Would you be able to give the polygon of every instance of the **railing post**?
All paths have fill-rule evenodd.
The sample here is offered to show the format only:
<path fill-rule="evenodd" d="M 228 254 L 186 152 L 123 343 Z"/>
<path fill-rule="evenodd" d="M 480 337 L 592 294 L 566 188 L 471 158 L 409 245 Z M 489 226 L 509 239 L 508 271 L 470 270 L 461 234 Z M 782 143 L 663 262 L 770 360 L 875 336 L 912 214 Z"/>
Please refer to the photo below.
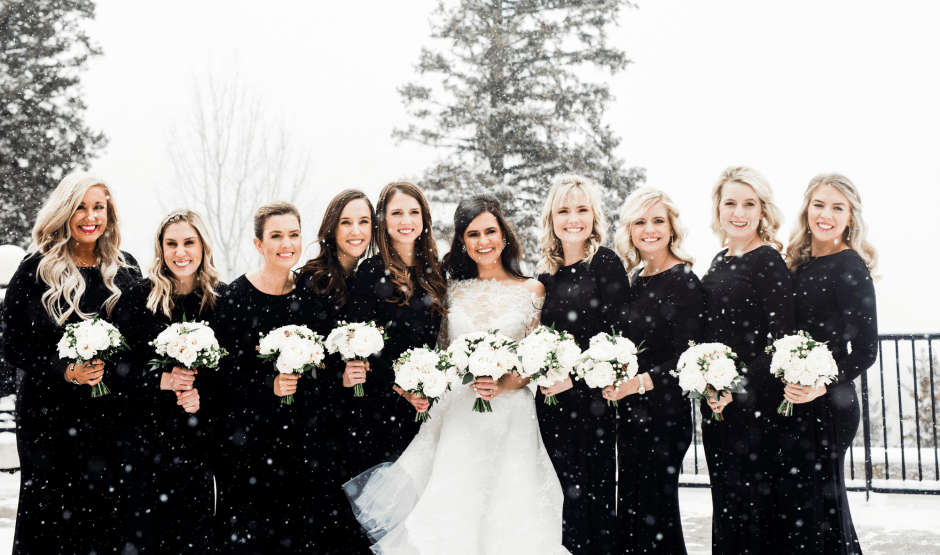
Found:
<path fill-rule="evenodd" d="M 863 431 L 865 462 L 865 484 L 866 501 L 869 500 L 873 477 L 872 462 L 870 425 L 869 402 L 869 395 L 867 375 L 867 371 L 861 374 Z"/>

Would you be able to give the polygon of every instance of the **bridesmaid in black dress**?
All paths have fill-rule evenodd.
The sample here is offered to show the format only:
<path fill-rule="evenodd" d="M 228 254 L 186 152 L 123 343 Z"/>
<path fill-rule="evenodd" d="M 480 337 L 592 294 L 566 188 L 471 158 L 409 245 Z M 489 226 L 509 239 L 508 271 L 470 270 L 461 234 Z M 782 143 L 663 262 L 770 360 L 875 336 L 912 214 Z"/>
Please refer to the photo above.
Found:
<path fill-rule="evenodd" d="M 120 329 L 131 349 L 120 357 L 129 368 L 123 434 L 127 452 L 121 502 L 126 553 L 182 553 L 203 554 L 212 550 L 213 540 L 214 485 L 209 459 L 210 422 L 205 403 L 208 382 L 214 381 L 216 369 L 204 369 L 196 380 L 192 370 L 177 365 L 168 372 L 150 371 L 148 362 L 157 356 L 150 343 L 173 322 L 211 320 L 219 294 L 224 286 L 213 263 L 211 239 L 202 217 L 196 212 L 180 208 L 167 215 L 158 227 L 155 244 L 155 258 L 149 270 L 149 277 L 122 297 L 117 310 L 122 316 Z"/>
<path fill-rule="evenodd" d="M 701 284 L 692 270 L 693 259 L 680 248 L 687 231 L 680 223 L 678 208 L 663 191 L 645 186 L 631 194 L 626 201 L 620 216 L 621 229 L 617 233 L 617 249 L 627 262 L 627 271 L 632 272 L 629 300 L 627 336 L 644 350 L 638 354 L 639 371 L 637 377 L 627 381 L 618 389 L 606 388 L 605 395 L 611 399 L 619 399 L 620 420 L 618 438 L 619 465 L 618 496 L 618 529 L 622 553 L 654 553 L 677 555 L 686 554 L 679 509 L 679 472 L 692 439 L 692 422 L 689 402 L 682 395 L 678 382 L 669 372 L 676 369 L 679 356 L 688 348 L 690 340 L 700 344 L 703 331 L 705 303 Z"/>
<path fill-rule="evenodd" d="M 295 406 L 281 404 L 279 398 L 297 392 L 299 374 L 279 374 L 273 366 L 258 358 L 256 349 L 262 335 L 282 326 L 300 322 L 301 298 L 295 293 L 293 268 L 302 254 L 300 217 L 296 207 L 288 202 L 274 202 L 260 208 L 254 218 L 254 243 L 263 260 L 261 267 L 234 280 L 219 299 L 213 321 L 222 347 L 230 351 L 218 367 L 217 398 L 220 412 L 218 457 L 214 464 L 218 490 L 216 543 L 218 552 L 256 555 L 292 552 L 296 531 L 291 524 L 298 512 L 313 509 L 295 506 L 297 499 L 293 482 L 297 459 L 305 454 L 300 445 L 293 444 Z"/>
<path fill-rule="evenodd" d="M 555 179 L 543 209 L 542 222 L 543 231 L 539 281 L 545 286 L 546 296 L 541 318 L 542 324 L 571 333 L 581 348 L 587 350 L 591 337 L 621 324 L 618 320 L 625 306 L 628 284 L 622 261 L 613 251 L 603 246 L 607 223 L 596 188 L 589 180 L 580 176 L 564 175 Z M 556 395 L 558 405 L 548 406 L 539 398 L 536 408 L 543 440 L 565 493 L 563 509 L 563 545 L 574 554 L 590 553 L 603 554 L 620 552 L 616 547 L 616 454 L 616 411 L 603 400 L 599 392 L 569 378 L 542 391 L 543 395 Z"/>
<path fill-rule="evenodd" d="M 854 381 L 875 362 L 879 348 L 873 275 L 877 264 L 877 252 L 866 239 L 867 227 L 862 217 L 862 206 L 859 191 L 849 179 L 839 174 L 824 174 L 812 179 L 805 193 L 802 208 L 788 247 L 788 264 L 792 271 L 798 329 L 805 330 L 816 340 L 826 342 L 839 368 L 837 382 L 817 388 L 786 385 L 785 397 L 795 404 L 790 420 L 795 427 L 784 446 L 784 465 L 780 467 L 783 493 L 795 498 L 785 501 L 808 508 L 802 513 L 803 526 L 791 530 L 794 539 L 785 544 L 791 553 L 860 554 L 861 550 L 850 514 L 844 480 L 845 455 L 859 428 L 860 409 Z"/>
<path fill-rule="evenodd" d="M 371 371 L 366 373 L 361 362 L 349 362 L 343 384 L 364 383 L 365 397 L 355 398 L 354 450 L 359 454 L 353 476 L 380 463 L 397 459 L 415 436 L 419 426 L 414 417 L 415 410 L 428 410 L 427 400 L 402 391 L 394 385 L 393 362 L 407 349 L 435 345 L 442 317 L 445 311 L 446 285 L 440 269 L 429 206 L 421 189 L 409 182 L 396 182 L 383 187 L 376 208 L 378 223 L 375 240 L 379 254 L 364 261 L 357 270 L 350 295 L 348 317 L 351 322 L 375 321 L 377 325 L 385 326 L 389 337 L 381 354 L 370 358 Z M 401 395 L 408 403 L 399 401 Z"/>
<path fill-rule="evenodd" d="M 778 448 L 777 427 L 783 418 L 775 412 L 783 394 L 783 385 L 769 373 L 771 355 L 764 353 L 773 340 L 796 331 L 790 276 L 780 252 L 782 245 L 774 238 L 781 221 L 780 210 L 773 204 L 772 190 L 764 177 L 755 170 L 742 166 L 725 169 L 713 190 L 712 229 L 728 247 L 717 254 L 702 281 L 706 303 L 705 342 L 721 342 L 731 348 L 748 368 L 744 373 L 746 393 L 729 395 L 701 404 L 703 443 L 710 475 L 713 505 L 712 544 L 714 554 L 735 555 L 772 552 L 773 486 L 769 473 Z M 723 413 L 724 421 L 712 420 L 711 411 Z"/>
<path fill-rule="evenodd" d="M 302 498 L 303 511 L 299 512 L 298 539 L 300 552 L 325 554 L 348 553 L 368 553 L 370 544 L 362 534 L 341 487 L 350 477 L 350 429 L 354 422 L 355 399 L 351 395 L 352 383 L 344 382 L 345 366 L 338 354 L 327 355 L 324 369 L 319 371 L 316 380 L 300 380 L 294 408 L 297 445 L 305 450 L 294 483 Z M 301 268 L 296 279 L 300 303 L 299 322 L 326 337 L 339 321 L 346 320 L 352 281 L 360 258 L 372 253 L 372 239 L 376 221 L 372 205 L 363 191 L 345 190 L 337 195 L 327 207 L 318 234 L 319 254 Z"/>
<path fill-rule="evenodd" d="M 68 323 L 77 323 L 99 312 L 108 321 L 120 296 L 140 275 L 135 259 L 119 250 L 121 239 L 118 215 L 111 192 L 102 180 L 86 172 L 66 174 L 40 211 L 33 229 L 30 252 L 11 279 L 3 305 L 4 355 L 9 364 L 26 371 L 17 398 L 17 445 L 21 467 L 21 482 L 13 554 L 116 553 L 122 543 L 115 511 L 119 456 L 118 429 L 121 389 L 117 366 L 96 359 L 79 365 L 59 357 L 56 347 Z M 112 394 L 92 399 L 90 387 L 103 380 L 113 389 Z"/>

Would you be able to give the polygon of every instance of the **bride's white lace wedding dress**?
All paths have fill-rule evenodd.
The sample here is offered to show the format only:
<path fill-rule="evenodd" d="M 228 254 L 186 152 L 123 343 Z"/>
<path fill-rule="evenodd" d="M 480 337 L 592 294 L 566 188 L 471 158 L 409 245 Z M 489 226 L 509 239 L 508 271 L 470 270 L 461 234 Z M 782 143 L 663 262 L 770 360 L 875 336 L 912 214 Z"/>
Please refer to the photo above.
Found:
<path fill-rule="evenodd" d="M 381 464 L 344 485 L 358 518 L 375 542 L 373 552 L 389 555 L 518 555 L 571 554 L 561 545 L 563 491 L 540 437 L 532 390 L 526 387 L 499 395 L 491 401 L 493 413 L 472 412 L 476 393 L 467 385 L 458 385 L 431 408 L 429 421 L 423 424 L 415 438 L 397 462 Z M 518 341 L 538 326 L 542 299 L 519 285 L 507 285 L 491 280 L 472 279 L 448 284 L 448 315 L 442 341 L 470 332 L 494 329 Z"/>

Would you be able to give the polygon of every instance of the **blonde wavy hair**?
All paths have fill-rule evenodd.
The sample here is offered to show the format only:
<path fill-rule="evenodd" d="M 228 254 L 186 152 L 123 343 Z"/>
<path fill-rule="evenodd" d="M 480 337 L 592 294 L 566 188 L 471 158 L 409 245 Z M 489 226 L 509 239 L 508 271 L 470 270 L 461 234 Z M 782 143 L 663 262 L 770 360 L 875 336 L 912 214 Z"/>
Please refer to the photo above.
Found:
<path fill-rule="evenodd" d="M 36 275 L 50 287 L 42 296 L 42 303 L 47 312 L 57 325 L 62 326 L 73 313 L 85 320 L 93 315 L 80 310 L 80 302 L 87 286 L 72 256 L 74 250 L 69 222 L 81 203 L 86 192 L 97 185 L 103 188 L 107 199 L 107 225 L 103 233 L 96 242 L 94 252 L 98 260 L 98 267 L 105 285 L 111 294 L 104 303 L 105 311 L 108 318 L 121 295 L 121 289 L 114 283 L 118 268 L 129 266 L 120 248 L 121 238 L 118 213 L 115 206 L 113 195 L 103 179 L 86 172 L 73 172 L 64 177 L 39 211 L 32 233 L 32 241 L 28 250 L 42 255 Z"/>
<path fill-rule="evenodd" d="M 167 228 L 172 224 L 185 222 L 191 225 L 196 231 L 202 245 L 202 260 L 195 276 L 195 290 L 201 298 L 199 315 L 206 309 L 213 310 L 218 296 L 217 287 L 220 281 L 220 274 L 214 264 L 212 253 L 212 241 L 203 219 L 198 212 L 187 209 L 176 209 L 168 214 L 161 222 L 157 229 L 154 246 L 155 250 L 155 258 L 148 271 L 148 275 L 153 285 L 147 300 L 147 308 L 155 315 L 159 309 L 167 318 L 172 318 L 172 311 L 175 305 L 173 296 L 178 294 L 178 282 L 170 269 L 166 266 L 162 241 Z"/>
<path fill-rule="evenodd" d="M 819 174 L 811 180 L 805 191 L 800 210 L 800 215 L 794 225 L 787 248 L 787 263 L 790 270 L 796 270 L 811 259 L 811 245 L 812 235 L 808 220 L 808 210 L 814 191 L 819 187 L 825 185 L 832 186 L 849 200 L 850 216 L 849 224 L 843 233 L 842 242 L 860 255 L 874 278 L 878 261 L 877 249 L 867 240 L 867 226 L 862 215 L 862 203 L 859 191 L 852 181 L 839 173 Z"/>
<path fill-rule="evenodd" d="M 594 215 L 592 232 L 586 243 L 583 261 L 589 264 L 598 250 L 603 245 L 609 225 L 603 210 L 602 200 L 593 181 L 588 178 L 574 174 L 565 174 L 554 178 L 542 211 L 542 234 L 540 239 L 541 257 L 537 265 L 537 272 L 555 274 L 564 264 L 564 256 L 562 244 L 553 231 L 553 215 L 560 205 L 574 195 L 583 195 L 592 209 Z"/>
<path fill-rule="evenodd" d="M 694 265 L 694 258 L 681 248 L 683 241 L 687 235 L 688 231 L 681 223 L 679 209 L 672 199 L 663 191 L 649 186 L 645 186 L 636 190 L 628 196 L 621 211 L 619 220 L 620 226 L 615 236 L 615 246 L 618 253 L 626 262 L 626 270 L 629 276 L 633 269 L 643 263 L 639 251 L 632 241 L 632 224 L 656 203 L 662 203 L 666 208 L 669 223 L 672 233 L 668 247 L 670 254 L 685 264 Z"/>
<path fill-rule="evenodd" d="M 757 227 L 757 235 L 765 245 L 770 245 L 779 252 L 783 253 L 783 245 L 776 237 L 776 233 L 779 229 L 783 221 L 782 211 L 773 203 L 773 191 L 768 181 L 761 173 L 754 169 L 746 166 L 731 166 L 724 170 L 713 188 L 712 195 L 713 205 L 711 227 L 713 231 L 719 238 L 723 247 L 727 240 L 727 234 L 720 225 L 719 212 L 723 188 L 726 183 L 735 182 L 750 186 L 755 192 L 761 203 L 761 208 L 763 216 Z"/>

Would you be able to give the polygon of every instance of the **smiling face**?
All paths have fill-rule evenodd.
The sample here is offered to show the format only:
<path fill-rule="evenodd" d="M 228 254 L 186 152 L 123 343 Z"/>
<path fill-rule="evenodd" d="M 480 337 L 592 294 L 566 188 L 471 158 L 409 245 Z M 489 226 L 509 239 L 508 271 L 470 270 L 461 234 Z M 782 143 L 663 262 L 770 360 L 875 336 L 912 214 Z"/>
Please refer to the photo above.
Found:
<path fill-rule="evenodd" d="M 849 201 L 843 193 L 831 185 L 820 185 L 813 191 L 810 202 L 807 208 L 807 220 L 812 236 L 813 250 L 824 249 L 831 249 L 833 245 L 841 241 L 845 231 L 851 220 L 851 210 Z"/>
<path fill-rule="evenodd" d="M 188 282 L 196 273 L 201 265 L 203 256 L 203 244 L 196 229 L 188 222 L 182 221 L 167 225 L 163 235 L 162 246 L 164 263 L 177 280 L 183 283 Z"/>
<path fill-rule="evenodd" d="M 587 198 L 582 194 L 574 193 L 563 199 L 562 203 L 553 210 L 552 217 L 553 231 L 560 242 L 567 244 L 584 244 L 592 234 L 594 223 L 594 212 Z"/>
<path fill-rule="evenodd" d="M 385 218 L 389 237 L 394 244 L 412 246 L 423 230 L 421 206 L 418 200 L 407 194 L 398 191 L 388 201 Z"/>
<path fill-rule="evenodd" d="M 727 235 L 729 240 L 743 245 L 749 244 L 757 234 L 758 226 L 763 216 L 760 199 L 751 186 L 735 181 L 727 182 L 722 188 L 718 211 L 720 225 Z"/>
<path fill-rule="evenodd" d="M 645 211 L 643 215 L 631 224 L 631 238 L 633 243 L 639 251 L 642 258 L 647 259 L 660 254 L 668 248 L 672 234 L 672 230 L 668 215 L 668 210 L 662 202 L 656 202 Z"/>
<path fill-rule="evenodd" d="M 501 263 L 501 255 L 504 247 L 503 234 L 496 217 L 491 212 L 481 212 L 468 226 L 463 234 L 463 243 L 470 258 L 479 266 L 485 266 Z"/>
<path fill-rule="evenodd" d="M 370 207 L 364 199 L 355 199 L 346 204 L 342 211 L 335 233 L 337 252 L 340 262 L 347 269 L 353 265 L 366 251 L 372 238 L 372 221 Z"/>
<path fill-rule="evenodd" d="M 104 187 L 97 185 L 88 189 L 84 195 L 82 201 L 69 221 L 69 227 L 72 238 L 82 244 L 94 244 L 102 235 L 108 224 L 107 197 Z"/>
<path fill-rule="evenodd" d="M 265 265 L 285 270 L 289 270 L 298 263 L 302 250 L 302 245 L 300 223 L 297 217 L 292 214 L 284 214 L 269 217 L 265 220 L 262 240 L 254 238 L 255 245 L 259 253 L 263 256 Z"/>

